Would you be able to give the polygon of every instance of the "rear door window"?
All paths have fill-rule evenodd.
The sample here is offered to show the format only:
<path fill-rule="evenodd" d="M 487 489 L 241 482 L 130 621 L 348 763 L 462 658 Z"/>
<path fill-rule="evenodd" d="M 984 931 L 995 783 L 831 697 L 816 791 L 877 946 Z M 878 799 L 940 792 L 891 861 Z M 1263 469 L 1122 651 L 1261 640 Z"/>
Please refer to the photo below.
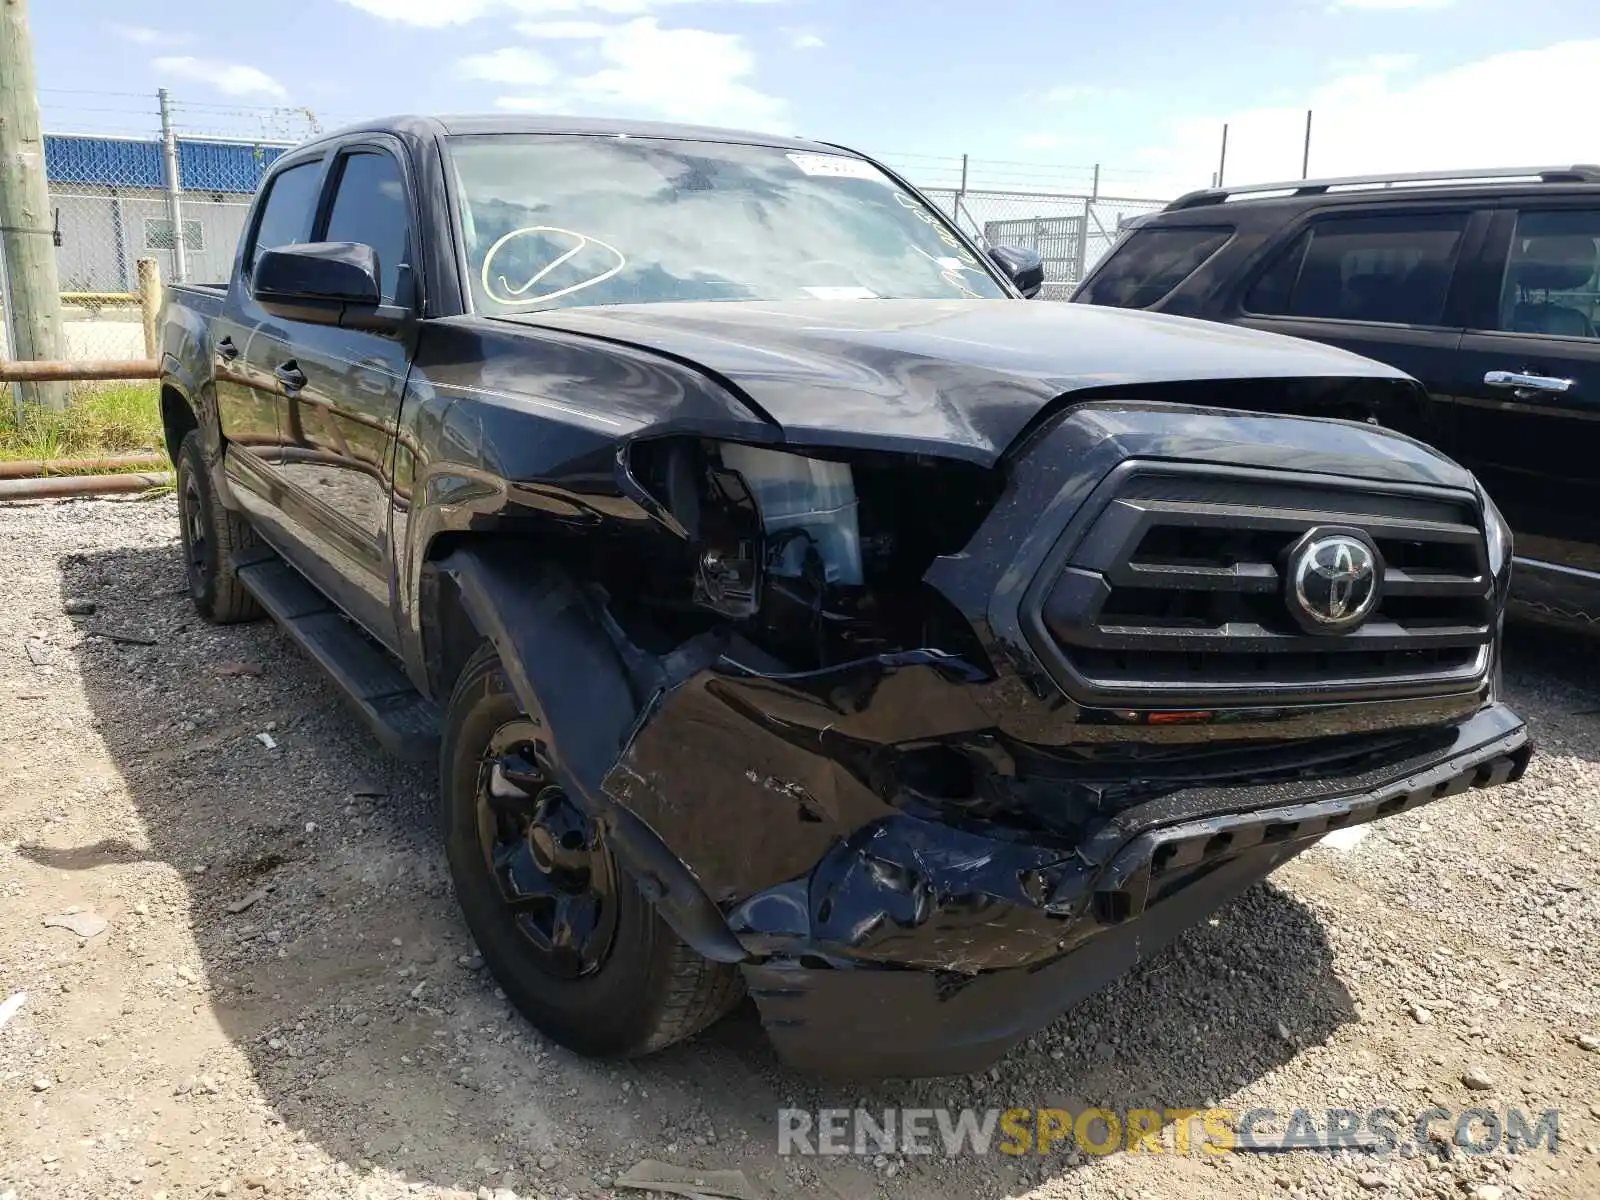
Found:
<path fill-rule="evenodd" d="M 1567 210 L 1563 211 L 1527 211 L 1519 213 L 1507 263 L 1499 304 L 1499 329 L 1509 332 L 1595 339 L 1600 328 L 1600 210 Z"/>
<path fill-rule="evenodd" d="M 1244 307 L 1254 314 L 1427 326 L 1440 324 L 1469 214 L 1458 212 L 1324 218 L 1316 222 L 1271 262 L 1249 293 Z"/>
<path fill-rule="evenodd" d="M 322 167 L 320 159 L 285 168 L 272 179 L 262 206 L 248 263 L 252 269 L 263 251 L 304 240 L 308 233 L 317 196 Z"/>
<path fill-rule="evenodd" d="M 1234 231 L 1225 227 L 1140 228 L 1125 239 L 1102 268 L 1086 284 L 1081 294 L 1074 298 L 1081 302 L 1128 308 L 1145 308 L 1161 301 L 1225 245 Z"/>

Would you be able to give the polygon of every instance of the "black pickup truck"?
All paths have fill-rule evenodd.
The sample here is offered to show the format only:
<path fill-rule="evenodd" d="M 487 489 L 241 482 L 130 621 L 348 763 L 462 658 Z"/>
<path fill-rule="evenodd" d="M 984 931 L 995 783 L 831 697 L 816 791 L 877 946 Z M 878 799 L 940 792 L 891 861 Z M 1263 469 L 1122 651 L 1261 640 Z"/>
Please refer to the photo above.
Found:
<path fill-rule="evenodd" d="M 388 119 L 321 138 L 281 157 L 264 180 L 226 287 L 173 287 L 163 321 L 162 400 L 194 603 L 213 622 L 272 616 L 329 674 L 392 751 L 438 763 L 446 849 L 468 925 L 505 991 L 539 1028 L 586 1054 L 643 1054 L 703 1029 L 749 991 L 780 1054 L 816 1070 L 860 1075 L 972 1072 L 1329 832 L 1519 776 L 1531 750 L 1523 722 L 1498 700 L 1499 633 L 1512 553 L 1504 521 L 1467 471 L 1375 421 L 1418 400 L 1417 384 L 1391 368 L 1305 341 L 1163 316 L 1025 301 L 1041 274 L 1027 253 L 976 244 L 887 168 L 833 145 L 708 129 L 520 118 Z"/>

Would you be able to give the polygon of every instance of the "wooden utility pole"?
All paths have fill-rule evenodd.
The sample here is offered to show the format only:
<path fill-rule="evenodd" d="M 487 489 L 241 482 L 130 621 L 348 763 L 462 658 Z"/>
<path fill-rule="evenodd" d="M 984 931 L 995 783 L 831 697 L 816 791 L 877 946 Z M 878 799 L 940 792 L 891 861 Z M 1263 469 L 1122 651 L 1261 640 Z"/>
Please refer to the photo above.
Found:
<path fill-rule="evenodd" d="M 0 0 L 0 252 L 8 294 L 0 299 L 9 306 L 12 357 L 23 360 L 57 360 L 65 357 L 60 311 L 59 284 L 32 51 L 26 0 Z M 17 383 L 18 402 L 60 411 L 66 405 L 67 388 L 59 383 Z"/>

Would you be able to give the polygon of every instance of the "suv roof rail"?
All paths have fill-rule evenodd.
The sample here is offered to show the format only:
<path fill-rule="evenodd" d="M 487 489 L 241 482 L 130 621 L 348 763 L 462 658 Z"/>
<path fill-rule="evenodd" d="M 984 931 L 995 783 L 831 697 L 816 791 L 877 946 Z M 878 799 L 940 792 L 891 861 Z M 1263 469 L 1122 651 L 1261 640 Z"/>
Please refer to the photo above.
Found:
<path fill-rule="evenodd" d="M 1576 164 L 1567 166 L 1465 169 L 1339 177 L 1200 189 L 1186 194 L 1171 202 L 1165 210 L 1170 211 L 1223 203 L 1233 198 L 1279 193 L 1286 197 L 1321 195 L 1335 189 L 1376 189 L 1399 185 L 1429 185 L 1478 184 L 1495 181 L 1536 181 L 1544 183 L 1600 183 L 1600 164 Z"/>

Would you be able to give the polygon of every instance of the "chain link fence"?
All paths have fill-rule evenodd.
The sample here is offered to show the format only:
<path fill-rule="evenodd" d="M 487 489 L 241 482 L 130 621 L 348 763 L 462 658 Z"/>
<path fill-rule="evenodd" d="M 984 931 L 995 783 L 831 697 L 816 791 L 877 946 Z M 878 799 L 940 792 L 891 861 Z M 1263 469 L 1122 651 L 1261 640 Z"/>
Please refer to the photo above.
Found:
<path fill-rule="evenodd" d="M 1129 222 L 1141 215 L 1161 209 L 1165 202 L 1158 200 L 983 189 L 925 188 L 923 193 L 968 232 L 989 245 L 1009 245 L 1038 251 L 1044 262 L 1046 282 L 1039 298 L 1064 302 L 1087 273 L 1108 253 Z"/>
<path fill-rule="evenodd" d="M 283 145 L 224 139 L 182 139 L 176 141 L 177 188 L 171 186 L 159 136 L 146 139 L 73 134 L 46 136 L 46 155 L 51 215 L 58 239 L 56 258 L 62 299 L 63 357 L 74 359 L 131 359 L 145 356 L 138 296 L 138 259 L 155 258 L 164 281 L 225 281 L 255 187 Z M 182 231 L 174 231 L 174 192 Z M 179 270 L 177 243 L 181 235 L 184 270 Z"/>

